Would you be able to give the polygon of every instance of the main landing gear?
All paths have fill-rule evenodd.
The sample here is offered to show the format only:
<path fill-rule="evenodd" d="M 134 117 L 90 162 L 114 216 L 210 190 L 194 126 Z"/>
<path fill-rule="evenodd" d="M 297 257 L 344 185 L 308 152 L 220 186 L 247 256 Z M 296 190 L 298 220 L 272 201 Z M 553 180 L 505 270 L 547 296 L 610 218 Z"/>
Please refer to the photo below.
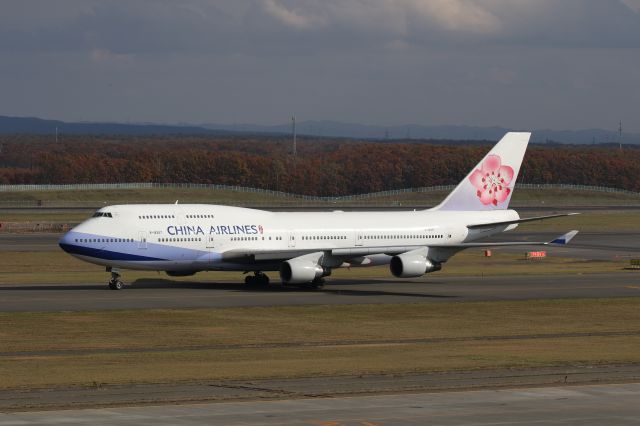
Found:
<path fill-rule="evenodd" d="M 254 271 L 254 275 L 247 275 L 245 278 L 245 284 L 252 286 L 256 286 L 265 287 L 269 285 L 270 281 L 268 276 L 262 272 L 258 271 Z"/>
<path fill-rule="evenodd" d="M 111 271 L 111 279 L 110 279 L 108 284 L 110 289 L 113 290 L 122 290 L 124 286 L 124 282 L 121 280 L 121 276 L 118 271 L 112 270 Z"/>

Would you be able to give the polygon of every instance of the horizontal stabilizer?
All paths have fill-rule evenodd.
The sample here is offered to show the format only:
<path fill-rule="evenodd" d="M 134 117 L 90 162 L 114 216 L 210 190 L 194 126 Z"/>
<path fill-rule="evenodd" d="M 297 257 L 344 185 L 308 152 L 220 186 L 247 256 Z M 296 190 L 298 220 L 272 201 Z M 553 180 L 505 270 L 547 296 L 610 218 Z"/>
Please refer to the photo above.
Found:
<path fill-rule="evenodd" d="M 567 244 L 577 235 L 579 231 L 577 230 L 573 230 L 555 239 L 548 244 L 551 244 L 565 245 Z"/>
<path fill-rule="evenodd" d="M 477 224 L 467 225 L 467 229 L 490 228 L 507 225 L 523 223 L 540 220 L 543 220 L 560 217 L 571 216 L 581 214 L 579 213 L 566 213 L 564 214 L 558 214 L 519 219 L 507 221 L 493 222 Z"/>

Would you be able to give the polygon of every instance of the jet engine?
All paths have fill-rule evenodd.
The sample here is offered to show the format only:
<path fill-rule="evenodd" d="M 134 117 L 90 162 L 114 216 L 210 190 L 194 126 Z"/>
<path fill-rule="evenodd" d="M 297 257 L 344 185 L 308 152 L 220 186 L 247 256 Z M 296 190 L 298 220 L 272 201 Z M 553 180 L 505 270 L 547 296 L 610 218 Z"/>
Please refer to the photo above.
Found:
<path fill-rule="evenodd" d="M 295 258 L 282 263 L 280 269 L 280 276 L 283 283 L 288 284 L 300 284 L 312 282 L 314 280 L 330 274 L 330 269 L 323 267 L 311 260 L 303 258 Z"/>
<path fill-rule="evenodd" d="M 434 272 L 441 269 L 441 263 L 433 262 L 421 253 L 413 252 L 409 252 L 394 256 L 390 259 L 390 268 L 391 272 L 395 277 L 402 278 L 410 278 L 419 277 L 427 273 Z"/>

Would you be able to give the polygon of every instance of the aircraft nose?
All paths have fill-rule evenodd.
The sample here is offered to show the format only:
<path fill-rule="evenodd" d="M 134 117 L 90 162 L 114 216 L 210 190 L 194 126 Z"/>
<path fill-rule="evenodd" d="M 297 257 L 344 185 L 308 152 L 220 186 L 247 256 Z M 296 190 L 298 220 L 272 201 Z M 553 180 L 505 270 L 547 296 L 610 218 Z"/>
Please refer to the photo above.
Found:
<path fill-rule="evenodd" d="M 65 251 L 65 252 L 69 252 L 69 248 L 74 244 L 74 240 L 73 233 L 74 232 L 70 231 L 66 233 L 59 239 L 58 243 L 61 249 Z"/>

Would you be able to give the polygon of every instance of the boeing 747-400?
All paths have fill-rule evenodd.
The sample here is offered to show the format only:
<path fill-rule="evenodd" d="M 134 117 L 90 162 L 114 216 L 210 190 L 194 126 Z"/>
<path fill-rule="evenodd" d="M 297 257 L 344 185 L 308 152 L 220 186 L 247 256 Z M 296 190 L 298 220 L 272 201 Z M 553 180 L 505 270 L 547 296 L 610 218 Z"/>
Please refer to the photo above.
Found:
<path fill-rule="evenodd" d="M 275 212 L 219 205 L 195 204 L 149 204 L 117 205 L 105 207 L 64 235 L 59 242 L 61 248 L 79 259 L 105 267 L 112 274 L 108 284 L 111 289 L 122 289 L 121 270 L 126 269 L 164 271 L 171 276 L 187 276 L 202 271 L 233 271 L 252 272 L 244 279 L 248 284 L 269 285 L 268 271 L 278 271 L 282 283 L 288 284 L 320 286 L 334 268 L 368 266 L 388 264 L 392 275 L 399 278 L 418 277 L 441 269 L 443 264 L 456 253 L 467 248 L 506 245 L 566 244 L 578 231 L 572 231 L 552 241 L 488 243 L 477 240 L 517 228 L 519 223 L 556 217 L 566 214 L 522 218 L 508 207 L 531 133 L 507 133 L 438 206 L 423 211 L 327 212 Z"/>

